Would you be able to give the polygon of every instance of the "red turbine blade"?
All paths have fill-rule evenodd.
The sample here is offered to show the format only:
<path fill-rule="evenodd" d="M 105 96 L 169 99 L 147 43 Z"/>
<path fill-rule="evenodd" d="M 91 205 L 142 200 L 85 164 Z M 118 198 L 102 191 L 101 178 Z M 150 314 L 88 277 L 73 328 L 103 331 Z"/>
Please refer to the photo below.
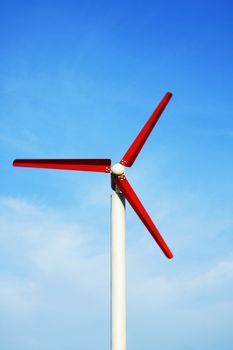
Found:
<path fill-rule="evenodd" d="M 114 178 L 114 181 L 117 186 L 129 203 L 135 211 L 150 233 L 155 240 L 166 256 L 170 259 L 174 256 L 173 255 L 156 227 L 153 222 L 149 215 L 143 206 L 136 194 L 124 175 Z"/>
<path fill-rule="evenodd" d="M 129 167 L 133 164 L 135 160 L 142 148 L 147 139 L 162 113 L 166 106 L 172 96 L 171 92 L 167 92 L 149 119 L 141 130 L 140 132 L 128 150 L 125 154 L 120 162 L 123 165 Z"/>
<path fill-rule="evenodd" d="M 41 168 L 59 169 L 66 170 L 74 170 L 87 171 L 102 172 L 111 173 L 111 159 L 17 159 L 13 162 L 13 166 Z"/>

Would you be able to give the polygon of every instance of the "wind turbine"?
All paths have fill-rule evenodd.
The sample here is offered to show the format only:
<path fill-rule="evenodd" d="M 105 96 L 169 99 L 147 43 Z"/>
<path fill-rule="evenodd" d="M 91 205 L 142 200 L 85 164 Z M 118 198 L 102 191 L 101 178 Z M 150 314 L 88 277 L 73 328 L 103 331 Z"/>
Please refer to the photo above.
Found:
<path fill-rule="evenodd" d="M 143 146 L 166 106 L 172 96 L 171 92 L 167 92 L 153 113 L 139 133 L 119 163 L 115 164 L 111 166 L 111 159 L 16 159 L 13 163 L 14 166 L 38 168 L 44 168 L 70 170 L 88 171 L 97 172 L 110 173 L 113 192 L 111 196 L 111 278 L 111 313 L 112 317 L 111 342 L 112 350 L 126 350 L 126 286 L 125 241 L 125 199 L 126 199 L 144 224 L 167 258 L 171 259 L 173 255 L 141 202 L 128 181 L 125 174 L 125 167 L 131 167 L 136 159 Z"/>

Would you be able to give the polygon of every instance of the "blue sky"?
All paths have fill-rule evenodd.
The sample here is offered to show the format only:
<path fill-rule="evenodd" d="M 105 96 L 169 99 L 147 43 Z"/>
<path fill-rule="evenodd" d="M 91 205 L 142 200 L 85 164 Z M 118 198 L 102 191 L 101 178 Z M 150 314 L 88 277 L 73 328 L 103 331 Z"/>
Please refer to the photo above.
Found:
<path fill-rule="evenodd" d="M 232 64 L 233 8 L 231 1 L 120 1 L 112 3 L 108 1 L 1 1 L 0 22 L 0 90 L 1 100 L 0 115 L 1 181 L 0 206 L 0 348 L 6 350 L 109 349 L 109 295 L 109 218 L 110 190 L 109 175 L 46 170 L 13 168 L 11 164 L 14 158 L 55 158 L 110 157 L 114 162 L 119 160 L 167 90 L 173 93 L 172 99 L 133 167 L 128 172 L 128 178 L 175 254 L 172 262 L 165 258 L 131 209 L 127 207 L 128 349 L 201 350 L 231 350 L 233 345 L 232 327 L 233 307 L 233 185 L 233 164 L 232 160 L 233 140 Z"/>

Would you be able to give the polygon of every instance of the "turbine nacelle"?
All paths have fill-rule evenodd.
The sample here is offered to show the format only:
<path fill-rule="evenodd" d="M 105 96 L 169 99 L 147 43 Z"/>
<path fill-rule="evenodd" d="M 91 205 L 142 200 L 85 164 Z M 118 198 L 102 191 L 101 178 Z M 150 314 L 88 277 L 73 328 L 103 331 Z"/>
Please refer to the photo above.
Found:
<path fill-rule="evenodd" d="M 122 164 L 118 163 L 114 164 L 111 168 L 112 175 L 113 174 L 117 176 L 120 176 L 124 174 L 125 172 L 125 168 Z"/>

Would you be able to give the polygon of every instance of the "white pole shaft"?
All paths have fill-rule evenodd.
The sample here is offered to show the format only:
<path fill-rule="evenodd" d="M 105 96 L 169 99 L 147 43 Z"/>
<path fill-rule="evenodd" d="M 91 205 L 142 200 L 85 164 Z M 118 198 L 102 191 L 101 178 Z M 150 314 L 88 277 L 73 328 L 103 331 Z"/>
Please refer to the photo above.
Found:
<path fill-rule="evenodd" d="M 112 350 L 126 350 L 126 265 L 125 242 L 125 198 L 121 193 L 114 192 L 111 197 L 111 228 L 112 232 L 111 243 L 111 253 L 112 258 L 111 265 L 111 294 L 112 292 L 111 301 L 111 309 L 112 323 L 111 338 Z"/>

